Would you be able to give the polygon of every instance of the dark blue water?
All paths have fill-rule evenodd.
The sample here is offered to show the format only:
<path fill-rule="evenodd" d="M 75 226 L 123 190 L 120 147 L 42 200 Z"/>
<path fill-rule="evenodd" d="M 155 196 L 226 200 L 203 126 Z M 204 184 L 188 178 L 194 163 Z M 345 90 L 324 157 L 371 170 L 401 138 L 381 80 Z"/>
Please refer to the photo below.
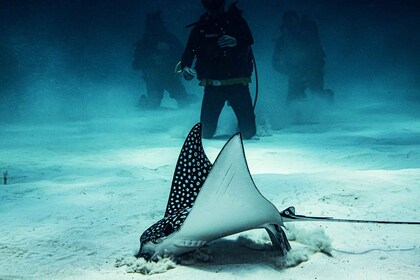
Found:
<path fill-rule="evenodd" d="M 184 26 L 195 21 L 204 11 L 199 1 L 175 0 L 146 1 L 124 0 L 120 1 L 66 0 L 52 0 L 20 1 L 0 1 L 0 122 L 34 120 L 49 120 L 87 118 L 109 112 L 119 113 L 132 109 L 145 88 L 141 75 L 131 68 L 133 45 L 143 33 L 146 14 L 160 9 L 168 30 L 173 33 L 185 44 L 190 30 Z M 254 50 L 260 73 L 260 93 L 257 117 L 271 118 L 277 109 L 270 108 L 274 101 L 281 107 L 285 99 L 286 79 L 272 69 L 271 61 L 275 40 L 279 35 L 282 12 L 293 9 L 302 15 L 309 15 L 317 22 L 322 43 L 326 53 L 325 80 L 327 87 L 334 89 L 337 102 L 364 99 L 377 99 L 401 102 L 418 109 L 420 96 L 420 33 L 418 28 L 420 21 L 420 4 L 415 0 L 318 1 L 302 0 L 298 1 L 274 0 L 259 1 L 241 0 L 239 5 L 248 21 L 255 38 Z M 187 84 L 188 91 L 201 97 L 201 91 L 196 82 Z"/>

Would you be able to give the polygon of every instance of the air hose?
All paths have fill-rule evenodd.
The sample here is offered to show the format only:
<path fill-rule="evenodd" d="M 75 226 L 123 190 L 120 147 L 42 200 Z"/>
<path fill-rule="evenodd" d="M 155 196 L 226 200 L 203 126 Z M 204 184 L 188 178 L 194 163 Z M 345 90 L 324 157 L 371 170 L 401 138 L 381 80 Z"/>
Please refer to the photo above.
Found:
<path fill-rule="evenodd" d="M 256 84 L 255 95 L 253 106 L 253 110 L 255 111 L 256 104 L 257 104 L 259 89 L 259 84 L 258 75 L 257 66 L 254 54 L 251 48 L 251 58 L 253 63 L 255 74 L 255 80 Z"/>

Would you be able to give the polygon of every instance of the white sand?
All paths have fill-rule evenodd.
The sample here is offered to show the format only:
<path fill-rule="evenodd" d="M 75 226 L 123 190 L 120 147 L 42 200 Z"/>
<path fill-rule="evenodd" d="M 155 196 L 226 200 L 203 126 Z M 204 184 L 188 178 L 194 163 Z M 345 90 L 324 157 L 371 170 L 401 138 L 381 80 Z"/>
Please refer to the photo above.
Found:
<path fill-rule="evenodd" d="M 40 125 L 2 125 L 0 142 L 0 172 L 8 171 L 8 185 L 0 185 L 0 279 L 274 279 L 420 279 L 420 226 L 363 224 L 319 223 L 303 223 L 289 224 L 288 233 L 293 249 L 286 259 L 279 259 L 271 249 L 268 237 L 264 230 L 255 230 L 217 241 L 191 255 L 178 259 L 176 263 L 169 259 L 150 264 L 132 258 L 139 246 L 139 237 L 146 228 L 161 218 L 165 208 L 175 163 L 185 137 L 191 126 L 198 121 L 198 107 L 185 112 L 163 111 L 154 115 L 140 112 L 135 116 L 122 119 L 114 118 Z M 325 114 L 318 123 L 291 125 L 273 132 L 267 125 L 260 127 L 261 135 L 258 140 L 245 141 L 245 146 L 248 162 L 255 181 L 261 192 L 281 210 L 293 205 L 299 214 L 343 218 L 420 221 L 420 117 L 407 113 L 381 110 L 381 104 L 366 104 L 345 112 Z M 204 147 L 210 159 L 214 159 L 227 139 L 204 140 Z"/>

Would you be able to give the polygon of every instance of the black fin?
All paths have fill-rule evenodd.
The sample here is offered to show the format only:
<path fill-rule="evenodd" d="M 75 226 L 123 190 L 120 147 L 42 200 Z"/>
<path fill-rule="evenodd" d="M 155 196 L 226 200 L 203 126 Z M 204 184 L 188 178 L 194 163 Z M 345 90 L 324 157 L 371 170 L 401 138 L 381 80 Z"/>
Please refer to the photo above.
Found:
<path fill-rule="evenodd" d="M 171 189 L 165 213 L 165 217 L 175 213 L 182 209 L 190 208 L 194 203 L 197 196 L 204 182 L 207 177 L 212 166 L 206 155 L 202 146 L 202 141 L 201 136 L 202 128 L 200 123 L 198 123 L 190 131 L 185 141 L 181 151 L 176 165 L 172 182 Z"/>

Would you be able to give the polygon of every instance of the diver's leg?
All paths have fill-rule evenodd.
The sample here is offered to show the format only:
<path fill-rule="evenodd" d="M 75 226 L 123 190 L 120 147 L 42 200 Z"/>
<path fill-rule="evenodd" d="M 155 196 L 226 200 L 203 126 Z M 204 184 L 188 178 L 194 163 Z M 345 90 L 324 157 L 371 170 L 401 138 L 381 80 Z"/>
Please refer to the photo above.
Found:
<path fill-rule="evenodd" d="M 255 116 L 250 93 L 248 85 L 236 85 L 224 87 L 229 91 L 228 96 L 229 102 L 233 109 L 238 121 L 238 125 L 244 139 L 248 139 L 255 135 L 256 131 Z"/>
<path fill-rule="evenodd" d="M 319 70 L 314 71 L 308 80 L 308 87 L 311 92 L 319 97 L 324 99 L 328 101 L 333 101 L 334 96 L 334 92 L 333 91 L 329 89 L 325 90 L 324 87 L 324 74 L 322 69 L 317 69 Z"/>
<path fill-rule="evenodd" d="M 291 247 L 283 230 L 279 225 L 271 224 L 265 227 L 268 233 L 272 243 L 275 249 L 283 256 L 287 254 L 287 252 L 291 250 Z"/>
<path fill-rule="evenodd" d="M 224 105 L 226 100 L 224 92 L 223 94 L 223 89 L 219 87 L 207 86 L 205 89 L 204 95 L 202 103 L 200 121 L 202 123 L 203 133 L 202 132 L 203 138 L 209 139 L 212 138 L 216 130 L 219 117 Z"/>
<path fill-rule="evenodd" d="M 162 98 L 163 98 L 164 88 L 162 84 L 155 80 L 146 80 L 147 98 L 147 105 L 146 107 L 151 109 L 158 108 L 160 105 Z"/>
<path fill-rule="evenodd" d="M 322 91 L 324 90 L 324 80 L 323 73 L 322 69 L 317 69 L 311 71 L 310 75 L 308 75 L 307 83 L 308 89 L 312 92 L 317 95 L 322 95 Z"/>

